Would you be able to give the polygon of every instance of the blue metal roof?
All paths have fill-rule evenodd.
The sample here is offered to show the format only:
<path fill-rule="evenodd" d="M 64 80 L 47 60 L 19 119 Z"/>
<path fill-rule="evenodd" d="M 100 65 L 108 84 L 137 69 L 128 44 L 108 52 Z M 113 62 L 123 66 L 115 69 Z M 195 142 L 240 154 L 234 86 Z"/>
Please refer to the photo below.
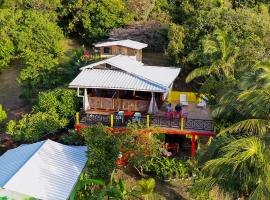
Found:
<path fill-rule="evenodd" d="M 85 147 L 81 148 L 77 148 L 61 144 L 50 140 L 43 141 L 28 145 L 24 145 L 8 151 L 0 157 L 0 187 L 10 191 L 26 195 L 40 199 L 49 200 L 53 199 L 56 200 L 63 200 L 68 198 L 74 187 L 87 161 Z"/>

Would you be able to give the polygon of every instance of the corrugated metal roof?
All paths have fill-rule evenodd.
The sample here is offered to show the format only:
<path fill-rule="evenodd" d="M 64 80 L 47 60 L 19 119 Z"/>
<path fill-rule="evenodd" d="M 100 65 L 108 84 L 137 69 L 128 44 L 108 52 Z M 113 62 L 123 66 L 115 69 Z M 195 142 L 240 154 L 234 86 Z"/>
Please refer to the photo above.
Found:
<path fill-rule="evenodd" d="M 89 69 L 94 68 L 100 65 L 104 64 L 108 64 L 122 70 L 139 78 L 146 81 L 147 82 L 155 85 L 159 85 L 162 88 L 166 88 L 165 91 L 170 87 L 173 82 L 180 72 L 180 68 L 167 67 L 153 66 L 145 66 L 144 64 L 133 59 L 128 56 L 120 55 L 114 57 L 97 62 L 86 66 L 81 68 L 81 70 Z M 84 86 L 83 83 L 90 82 L 90 77 L 89 80 L 85 82 L 81 80 L 81 86 Z M 70 85 L 70 87 L 74 87 L 73 81 Z M 80 81 L 77 79 L 80 75 L 74 80 Z M 88 78 L 84 76 L 85 80 Z M 124 82 L 123 85 L 125 84 Z"/>
<path fill-rule="evenodd" d="M 122 69 L 135 68 L 140 67 L 145 65 L 141 62 L 137 61 L 132 57 L 123 55 L 119 55 L 99 61 L 81 68 L 80 68 L 81 70 L 86 69 L 92 68 L 99 65 L 107 63 L 113 66 L 117 66 L 117 67 Z"/>
<path fill-rule="evenodd" d="M 15 149 L 10 150 L 0 157 L 0 187 L 5 189 L 40 199 L 49 200 L 53 199 L 56 200 L 63 200 L 68 198 L 74 187 L 87 161 L 85 149 L 72 147 L 49 140 L 44 141 L 28 145 L 21 146 Z"/>
<path fill-rule="evenodd" d="M 9 150 L 0 157 L 0 187 L 4 188 L 5 183 L 7 183 L 10 179 L 25 163 L 39 148 L 43 145 L 44 141 L 40 142 L 38 142 L 31 145 L 29 145 L 21 146 L 17 148 Z"/>
<path fill-rule="evenodd" d="M 118 45 L 116 46 L 122 46 L 134 49 L 139 49 L 137 50 L 141 49 L 146 48 L 148 45 L 144 43 L 139 42 L 131 40 L 118 40 L 116 41 L 111 41 L 99 43 L 94 46 L 97 47 L 101 47 L 114 46 Z"/>
<path fill-rule="evenodd" d="M 137 77 L 128 73 L 119 70 L 97 69 L 85 69 L 70 83 L 69 87 L 74 88 L 103 88 L 123 90 L 149 91 L 156 92 L 166 92 L 167 88 L 163 86 L 163 87 L 159 85 Z"/>

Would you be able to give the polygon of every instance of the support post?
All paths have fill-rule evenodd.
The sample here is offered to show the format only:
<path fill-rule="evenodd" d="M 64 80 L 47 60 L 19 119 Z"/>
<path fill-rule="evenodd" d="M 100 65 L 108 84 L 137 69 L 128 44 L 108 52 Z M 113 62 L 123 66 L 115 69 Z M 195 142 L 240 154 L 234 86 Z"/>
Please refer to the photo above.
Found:
<path fill-rule="evenodd" d="M 146 117 L 146 125 L 148 129 L 150 126 L 150 116 L 148 114 Z"/>
<path fill-rule="evenodd" d="M 110 123 L 112 129 L 114 125 L 114 115 L 112 113 L 110 116 Z"/>
<path fill-rule="evenodd" d="M 194 159 L 196 148 L 196 138 L 195 134 L 192 134 L 192 147 L 191 152 L 192 156 L 191 154 L 192 158 L 193 159 Z"/>
<path fill-rule="evenodd" d="M 183 132 L 184 128 L 184 118 L 182 116 L 180 119 L 180 128 Z"/>
<path fill-rule="evenodd" d="M 79 117 L 79 112 L 76 112 L 76 125 L 79 125 L 80 122 Z"/>

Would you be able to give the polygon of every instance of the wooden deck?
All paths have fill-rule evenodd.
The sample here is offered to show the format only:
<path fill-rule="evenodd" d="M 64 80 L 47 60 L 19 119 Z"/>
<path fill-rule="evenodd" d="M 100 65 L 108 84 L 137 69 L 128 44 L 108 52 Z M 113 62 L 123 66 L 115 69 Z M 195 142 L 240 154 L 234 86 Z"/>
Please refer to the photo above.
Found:
<path fill-rule="evenodd" d="M 90 107 L 85 113 L 84 117 L 81 119 L 81 123 L 87 125 L 98 124 L 102 124 L 107 126 L 120 127 L 126 127 L 128 123 L 135 121 L 132 117 L 124 117 L 124 119 L 119 119 L 119 116 L 117 115 L 118 111 L 126 111 L 141 112 L 142 116 L 140 119 L 140 123 L 146 125 L 153 126 L 157 126 L 161 128 L 172 132 L 181 130 L 182 131 L 200 132 L 213 133 L 214 129 L 214 124 L 211 116 L 211 112 L 209 108 L 205 107 L 198 107 L 196 102 L 189 102 L 189 105 L 185 106 L 182 106 L 183 120 L 178 116 L 168 117 L 164 108 L 162 106 L 159 112 L 155 115 L 147 115 L 148 105 L 149 107 L 149 101 L 141 100 L 124 99 L 120 99 L 97 97 L 89 97 L 89 101 Z M 172 102 L 173 111 L 175 106 L 178 102 Z"/>

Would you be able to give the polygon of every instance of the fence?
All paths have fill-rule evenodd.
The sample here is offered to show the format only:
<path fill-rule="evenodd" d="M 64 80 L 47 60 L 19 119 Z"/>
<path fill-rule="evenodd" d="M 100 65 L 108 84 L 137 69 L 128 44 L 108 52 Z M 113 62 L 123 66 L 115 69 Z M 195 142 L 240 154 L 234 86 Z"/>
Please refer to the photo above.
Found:
<path fill-rule="evenodd" d="M 100 124 L 113 127 L 123 127 L 127 126 L 128 123 L 132 122 L 139 123 L 143 124 L 147 126 L 157 126 L 167 128 L 172 128 L 186 130 L 207 131 L 213 131 L 214 127 L 213 121 L 211 120 L 198 119 L 184 118 L 170 118 L 163 116 L 151 116 L 149 115 L 143 116 L 139 118 L 131 118 L 133 117 L 127 118 L 128 117 L 123 118 L 116 115 L 105 115 L 87 114 L 82 118 L 81 123 L 85 124 L 86 125 L 93 125 Z"/>

